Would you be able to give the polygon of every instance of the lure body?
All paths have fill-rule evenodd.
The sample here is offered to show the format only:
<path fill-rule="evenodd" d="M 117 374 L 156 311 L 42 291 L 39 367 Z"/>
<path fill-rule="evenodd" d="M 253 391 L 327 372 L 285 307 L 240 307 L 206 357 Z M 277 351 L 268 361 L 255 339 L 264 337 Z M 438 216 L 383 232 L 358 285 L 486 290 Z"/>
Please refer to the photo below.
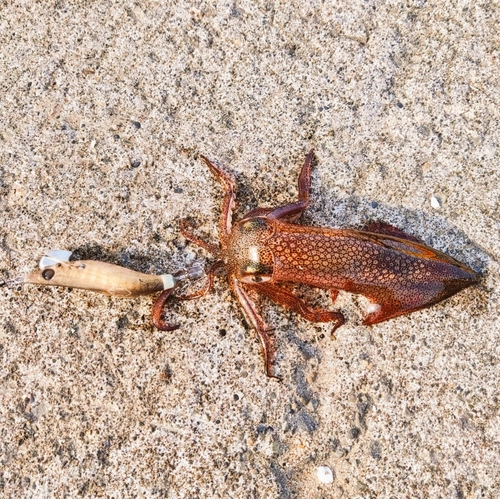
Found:
<path fill-rule="evenodd" d="M 81 261 L 61 262 L 45 267 L 26 276 L 24 282 L 32 284 L 69 287 L 78 288 L 118 297 L 133 297 L 151 294 L 167 289 L 166 285 L 170 288 L 174 286 L 174 281 L 165 283 L 161 276 L 145 274 L 116 265 L 104 262 L 89 260 L 81 260 Z"/>
<path fill-rule="evenodd" d="M 71 252 L 64 250 L 51 250 L 40 260 L 39 269 L 23 277 L 20 282 L 40 285 L 69 287 L 83 289 L 117 297 L 127 298 L 152 294 L 165 290 L 171 292 L 178 283 L 186 279 L 199 279 L 204 273 L 202 267 L 196 264 L 174 274 L 152 275 L 139 272 L 113 264 L 101 261 L 89 260 L 70 261 Z"/>
<path fill-rule="evenodd" d="M 334 301 L 339 290 L 364 295 L 369 299 L 370 305 L 363 323 L 369 325 L 430 306 L 477 282 L 477 274 L 451 257 L 429 247 L 415 238 L 392 226 L 382 223 L 372 223 L 362 231 L 303 226 L 295 223 L 309 204 L 310 168 L 315 154 L 310 151 L 299 176 L 299 195 L 297 201 L 280 207 L 253 210 L 233 226 L 232 213 L 236 203 L 236 184 L 228 174 L 205 158 L 201 157 L 215 176 L 224 185 L 225 193 L 219 227 L 220 247 L 205 242 L 188 231 L 185 221 L 181 225 L 181 231 L 187 239 L 201 246 L 218 257 L 217 266 L 226 268 L 229 284 L 262 343 L 267 376 L 272 376 L 272 365 L 275 352 L 274 339 L 259 312 L 257 301 L 260 296 L 264 296 L 279 304 L 296 312 L 312 322 L 334 322 L 334 330 L 345 322 L 341 312 L 313 308 L 292 292 L 289 285 L 300 284 L 329 290 Z M 161 306 L 155 312 L 155 324 L 161 327 Z"/>

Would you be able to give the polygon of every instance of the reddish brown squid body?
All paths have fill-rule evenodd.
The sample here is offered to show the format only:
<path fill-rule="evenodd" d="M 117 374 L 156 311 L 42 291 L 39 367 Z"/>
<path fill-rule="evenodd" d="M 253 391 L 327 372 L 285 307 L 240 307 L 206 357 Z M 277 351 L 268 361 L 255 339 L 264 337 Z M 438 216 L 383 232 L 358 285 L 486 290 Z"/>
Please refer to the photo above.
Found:
<path fill-rule="evenodd" d="M 363 323 L 369 325 L 430 306 L 477 282 L 477 274 L 454 259 L 427 246 L 415 238 L 392 226 L 382 223 L 371 223 L 363 231 L 302 226 L 295 223 L 309 204 L 311 164 L 315 155 L 312 150 L 307 156 L 299 176 L 297 201 L 280 207 L 253 210 L 233 226 L 232 216 L 236 201 L 236 184 L 229 175 L 206 158 L 201 157 L 215 176 L 224 185 L 225 193 L 219 227 L 220 247 L 204 242 L 189 232 L 186 221 L 180 225 L 184 237 L 219 257 L 209 273 L 209 281 L 203 290 L 186 298 L 199 297 L 211 288 L 215 269 L 226 267 L 229 284 L 262 343 L 266 373 L 271 377 L 275 349 L 273 336 L 258 310 L 256 298 L 262 295 L 314 322 L 334 322 L 333 331 L 345 322 L 341 312 L 313 308 L 295 294 L 286 283 L 298 283 L 329 290 L 334 301 L 339 289 L 364 295 L 372 302 Z M 162 292 L 153 310 L 153 320 L 158 329 L 173 329 L 161 319 L 162 308 L 172 289 Z"/>

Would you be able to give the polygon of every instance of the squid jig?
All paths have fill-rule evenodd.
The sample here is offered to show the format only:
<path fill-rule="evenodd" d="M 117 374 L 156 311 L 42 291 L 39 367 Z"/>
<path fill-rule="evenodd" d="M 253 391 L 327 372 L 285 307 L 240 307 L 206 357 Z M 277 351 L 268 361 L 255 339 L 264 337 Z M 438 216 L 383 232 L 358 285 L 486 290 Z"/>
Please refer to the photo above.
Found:
<path fill-rule="evenodd" d="M 152 275 L 139 272 L 110 263 L 93 260 L 82 260 L 70 261 L 72 252 L 65 250 L 50 250 L 42 257 L 39 263 L 39 269 L 23 277 L 10 281 L 2 281 L 6 284 L 15 285 L 24 283 L 51 286 L 62 286 L 82 289 L 122 298 L 130 298 L 144 295 L 148 295 L 163 291 L 163 300 L 169 297 L 172 292 L 182 281 L 199 279 L 205 274 L 202 266 L 198 264 L 193 265 L 173 274 Z M 179 299 L 190 299 L 198 297 L 203 293 L 203 290 L 188 296 L 180 296 Z M 166 330 L 173 330 L 179 326 L 169 326 Z"/>

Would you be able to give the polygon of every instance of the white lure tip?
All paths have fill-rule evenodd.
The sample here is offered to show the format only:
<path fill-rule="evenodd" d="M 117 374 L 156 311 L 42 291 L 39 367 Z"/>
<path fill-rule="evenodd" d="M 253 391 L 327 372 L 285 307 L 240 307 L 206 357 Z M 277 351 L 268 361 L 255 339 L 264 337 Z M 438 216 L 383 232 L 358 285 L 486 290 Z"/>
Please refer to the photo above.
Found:
<path fill-rule="evenodd" d="M 46 252 L 46 253 L 41 259 L 39 263 L 39 267 L 43 270 L 47 267 L 63 262 L 69 262 L 69 258 L 71 257 L 72 253 L 71 251 L 63 250 L 51 250 Z"/>

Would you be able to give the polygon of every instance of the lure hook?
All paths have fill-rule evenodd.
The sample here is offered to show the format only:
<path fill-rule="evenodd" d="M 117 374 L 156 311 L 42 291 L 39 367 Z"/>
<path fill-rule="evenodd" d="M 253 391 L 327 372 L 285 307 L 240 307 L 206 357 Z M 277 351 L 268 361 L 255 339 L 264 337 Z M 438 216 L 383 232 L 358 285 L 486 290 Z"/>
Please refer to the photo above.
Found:
<path fill-rule="evenodd" d="M 24 282 L 24 278 L 22 277 L 17 277 L 15 278 L 6 280 L 2 278 L 0 278 L 0 287 L 6 286 L 6 287 L 10 288 L 14 288 L 19 286 L 23 284 Z"/>

